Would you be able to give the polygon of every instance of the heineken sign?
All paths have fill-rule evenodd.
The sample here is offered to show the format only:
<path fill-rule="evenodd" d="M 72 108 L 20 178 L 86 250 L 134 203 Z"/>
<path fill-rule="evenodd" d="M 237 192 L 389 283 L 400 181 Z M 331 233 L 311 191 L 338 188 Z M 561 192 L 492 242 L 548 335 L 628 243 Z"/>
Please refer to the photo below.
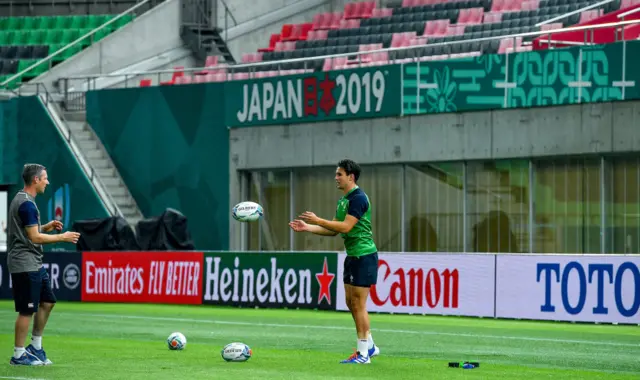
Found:
<path fill-rule="evenodd" d="M 256 252 L 218 252 L 205 254 L 204 262 L 203 303 L 209 304 L 271 308 L 311 308 L 335 310 L 336 305 L 337 267 L 337 256 L 335 252 L 321 253 L 284 252 L 280 253 Z"/>
<path fill-rule="evenodd" d="M 400 99 L 401 78 L 399 65 L 393 65 L 321 72 L 301 75 L 278 76 L 280 77 L 228 82 L 225 86 L 225 99 L 228 112 L 226 122 L 227 126 L 245 126 L 271 124 L 285 124 L 326 120 L 400 115 L 401 104 Z"/>

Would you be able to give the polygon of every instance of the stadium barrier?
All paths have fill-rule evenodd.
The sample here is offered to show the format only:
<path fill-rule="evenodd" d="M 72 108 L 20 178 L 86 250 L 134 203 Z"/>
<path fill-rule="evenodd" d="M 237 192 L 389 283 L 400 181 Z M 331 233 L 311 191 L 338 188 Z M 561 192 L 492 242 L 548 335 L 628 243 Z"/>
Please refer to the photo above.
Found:
<path fill-rule="evenodd" d="M 371 312 L 430 315 L 447 315 L 599 323 L 640 324 L 640 255 L 473 254 L 389 253 L 380 252 L 379 257 L 378 283 L 371 291 L 368 308 Z M 50 273 L 53 289 L 60 301 L 195 304 L 274 308 L 299 308 L 346 311 L 342 281 L 342 263 L 346 254 L 339 252 L 52 252 L 45 255 L 45 267 Z M 11 299 L 11 281 L 6 265 L 7 253 L 0 253 L 0 299 Z"/>

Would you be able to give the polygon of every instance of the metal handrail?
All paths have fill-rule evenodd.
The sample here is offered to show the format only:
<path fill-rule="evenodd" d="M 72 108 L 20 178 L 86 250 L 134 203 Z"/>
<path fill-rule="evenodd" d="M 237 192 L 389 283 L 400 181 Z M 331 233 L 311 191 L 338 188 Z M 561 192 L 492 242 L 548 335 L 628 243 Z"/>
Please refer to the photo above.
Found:
<path fill-rule="evenodd" d="M 83 35 L 74 41 L 68 44 L 61 49 L 53 53 L 10 77 L 0 84 L 2 88 L 15 79 L 20 77 L 27 72 L 36 67 L 50 60 L 70 48 L 74 46 L 86 38 L 92 36 L 97 32 L 110 25 L 126 15 L 134 11 L 140 7 L 148 3 L 153 0 L 141 0 L 143 1 L 133 6 L 107 22 Z"/>
<path fill-rule="evenodd" d="M 617 16 L 617 18 L 625 20 L 624 19 L 624 17 L 629 16 L 627 15 L 633 14 L 639 12 L 640 12 L 640 6 L 637 7 L 637 8 L 630 10 L 626 12 L 622 13 Z"/>
<path fill-rule="evenodd" d="M 553 22 L 554 21 L 560 20 L 573 15 L 576 14 L 580 13 L 586 10 L 599 7 L 601 5 L 607 4 L 612 2 L 615 0 L 603 0 L 603 1 L 590 5 L 574 11 L 567 13 L 539 23 L 535 24 L 535 26 L 540 26 L 548 24 Z"/>
<path fill-rule="evenodd" d="M 486 37 L 456 41 L 452 41 L 433 43 L 422 45 L 379 49 L 375 50 L 309 57 L 280 60 L 265 61 L 252 63 L 243 64 L 227 65 L 226 68 L 232 71 L 236 69 L 274 65 L 279 64 L 315 61 L 328 58 L 343 57 L 358 55 L 367 55 L 379 52 L 385 52 L 408 51 L 433 46 L 447 46 L 455 44 L 479 42 L 521 37 L 534 37 L 546 35 L 550 35 L 554 33 L 597 29 L 622 26 L 636 24 L 640 24 L 640 19 L 635 20 L 621 21 L 617 22 L 582 26 L 523 33 L 513 34 L 491 37 Z M 159 70 L 123 73 L 117 74 L 89 74 L 65 77 L 66 80 L 90 79 L 114 77 L 128 77 L 159 74 L 166 74 L 175 73 L 175 69 Z M 195 72 L 212 69 L 211 67 L 182 68 L 182 72 Z"/>
<path fill-rule="evenodd" d="M 72 153 L 91 183 L 97 181 L 102 190 L 106 195 L 106 200 L 100 192 L 96 190 L 97 195 L 103 202 L 107 210 L 117 216 L 124 217 L 124 216 L 117 203 L 108 191 L 106 186 L 101 179 L 96 173 L 96 170 L 86 157 L 81 157 L 71 145 L 73 144 L 77 148 L 79 145 L 72 133 L 71 129 L 65 124 L 63 119 L 59 117 L 61 122 L 65 126 L 67 137 L 63 132 L 62 136 L 67 142 Z M 45 86 L 42 86 L 45 99 L 42 99 L 42 95 L 40 92 L 40 86 L 37 86 L 37 90 L 39 95 L 40 100 L 44 102 L 44 106 L 46 109 L 49 104 L 56 104 L 51 102 L 49 93 Z M 55 120 L 51 120 L 56 125 L 56 129 L 62 128 Z M 109 205 L 113 208 L 111 211 Z"/>

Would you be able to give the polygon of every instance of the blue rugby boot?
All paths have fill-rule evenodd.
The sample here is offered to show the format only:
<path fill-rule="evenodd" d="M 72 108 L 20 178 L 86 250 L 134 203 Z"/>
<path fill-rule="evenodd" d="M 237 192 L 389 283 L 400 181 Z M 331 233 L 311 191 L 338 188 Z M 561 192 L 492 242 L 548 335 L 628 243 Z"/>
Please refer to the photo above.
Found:
<path fill-rule="evenodd" d="M 31 343 L 28 347 L 27 345 L 26 352 L 27 352 L 39 359 L 43 364 L 44 365 L 49 365 L 53 364 L 47 357 L 45 352 L 43 348 L 39 350 L 35 349 L 35 348 Z"/>
<path fill-rule="evenodd" d="M 32 354 L 26 351 L 25 351 L 21 357 L 17 359 L 16 358 L 12 356 L 10 360 L 10 365 L 17 366 L 40 366 L 45 364 Z"/>

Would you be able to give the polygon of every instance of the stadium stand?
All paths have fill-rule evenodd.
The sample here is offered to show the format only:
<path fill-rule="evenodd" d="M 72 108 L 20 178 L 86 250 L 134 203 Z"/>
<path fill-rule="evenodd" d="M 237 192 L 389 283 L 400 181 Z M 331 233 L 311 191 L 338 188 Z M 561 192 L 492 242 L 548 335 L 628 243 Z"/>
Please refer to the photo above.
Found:
<path fill-rule="evenodd" d="M 11 17 L 0 18 L 0 82 L 23 70 L 81 37 L 90 31 L 104 24 L 116 16 L 111 14 L 102 15 L 67 15 L 55 16 Z M 133 19 L 133 15 L 126 15 L 113 23 L 97 32 L 92 38 L 87 38 L 61 53 L 51 61 L 51 65 L 43 64 L 35 67 L 13 82 L 9 87 L 17 87 L 21 82 L 30 80 L 46 71 L 51 67 L 67 59 L 125 25 Z"/>
<path fill-rule="evenodd" d="M 203 70 L 190 75 L 184 73 L 184 67 L 176 68 L 172 80 L 160 83 L 164 85 L 210 82 L 274 76 L 341 69 L 346 67 L 369 66 L 412 61 L 417 58 L 422 61 L 447 59 L 546 48 L 543 44 L 533 44 L 534 37 L 509 38 L 486 41 L 471 41 L 476 39 L 551 30 L 578 25 L 597 24 L 609 14 L 640 6 L 640 0 L 616 0 L 602 4 L 601 0 L 404 0 L 378 8 L 376 0 L 347 3 L 342 12 L 316 14 L 310 22 L 299 24 L 284 24 L 280 33 L 269 36 L 268 46 L 242 56 L 242 64 L 286 60 L 354 53 L 349 56 L 304 61 L 267 64 L 256 67 L 239 67 L 229 71 L 229 66 L 218 63 L 216 58 L 210 57 Z M 421 45 L 420 48 L 365 54 L 368 50 Z M 142 79 L 140 86 L 150 85 L 150 81 Z M 453 41 L 461 43 L 446 44 Z"/>

